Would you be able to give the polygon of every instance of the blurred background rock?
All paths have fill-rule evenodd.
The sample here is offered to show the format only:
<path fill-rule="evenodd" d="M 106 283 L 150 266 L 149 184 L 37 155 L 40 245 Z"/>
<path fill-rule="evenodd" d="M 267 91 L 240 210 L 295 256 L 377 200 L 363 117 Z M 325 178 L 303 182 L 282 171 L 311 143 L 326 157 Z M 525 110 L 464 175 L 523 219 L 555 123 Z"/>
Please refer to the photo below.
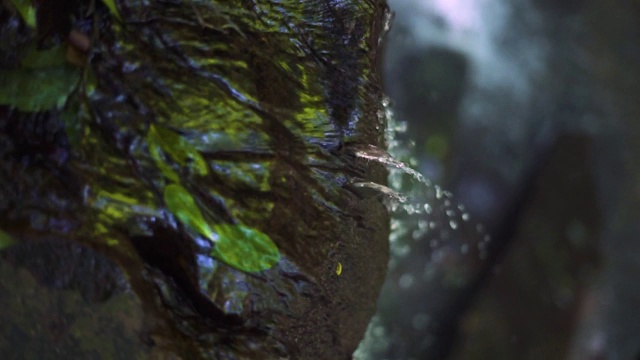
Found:
<path fill-rule="evenodd" d="M 400 129 L 406 124 L 406 132 L 399 134 L 405 148 L 412 149 L 407 159 L 430 179 L 452 193 L 451 199 L 433 198 L 431 206 L 441 210 L 417 216 L 423 220 L 405 221 L 408 215 L 397 215 L 392 238 L 392 263 L 377 313 L 356 358 L 384 359 L 640 359 L 640 260 L 640 83 L 640 2 L 629 0 L 603 1 L 581 0 L 389 0 L 395 16 L 386 44 L 386 59 L 382 66 L 385 84 Z"/>

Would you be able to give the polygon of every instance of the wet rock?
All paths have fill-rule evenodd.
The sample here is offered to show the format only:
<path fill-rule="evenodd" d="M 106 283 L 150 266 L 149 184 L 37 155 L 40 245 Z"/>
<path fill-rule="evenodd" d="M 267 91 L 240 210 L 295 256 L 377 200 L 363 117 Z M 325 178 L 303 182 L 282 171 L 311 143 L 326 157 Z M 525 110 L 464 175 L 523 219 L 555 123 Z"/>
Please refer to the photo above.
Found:
<path fill-rule="evenodd" d="M 31 358 L 40 351 L 38 358 L 130 358 L 246 359 L 295 358 L 348 359 L 361 339 L 374 308 L 388 260 L 388 214 L 378 197 L 353 193 L 350 183 L 363 180 L 385 184 L 386 169 L 351 156 L 343 148 L 363 144 L 383 147 L 382 97 L 375 67 L 387 9 L 383 1 L 240 2 L 104 1 L 90 5 L 81 1 L 59 1 L 58 7 L 35 2 L 10 2 L 0 8 L 0 38 L 11 40 L 2 44 L 0 106 L 0 244 L 4 244 L 0 264 L 3 311 L 1 352 L 12 358 Z M 68 52 L 78 53 L 77 37 L 83 41 L 81 56 L 68 57 Z M 35 27 L 29 17 L 35 11 Z"/>

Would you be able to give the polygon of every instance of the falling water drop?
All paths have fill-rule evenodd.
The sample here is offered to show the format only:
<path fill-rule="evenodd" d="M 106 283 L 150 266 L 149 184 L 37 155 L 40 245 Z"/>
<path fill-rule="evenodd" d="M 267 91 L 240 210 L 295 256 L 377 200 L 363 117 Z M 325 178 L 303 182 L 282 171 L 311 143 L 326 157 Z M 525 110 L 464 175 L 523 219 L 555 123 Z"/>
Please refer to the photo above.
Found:
<path fill-rule="evenodd" d="M 450 220 L 449 222 L 449 226 L 454 230 L 458 228 L 458 223 L 454 220 Z"/>

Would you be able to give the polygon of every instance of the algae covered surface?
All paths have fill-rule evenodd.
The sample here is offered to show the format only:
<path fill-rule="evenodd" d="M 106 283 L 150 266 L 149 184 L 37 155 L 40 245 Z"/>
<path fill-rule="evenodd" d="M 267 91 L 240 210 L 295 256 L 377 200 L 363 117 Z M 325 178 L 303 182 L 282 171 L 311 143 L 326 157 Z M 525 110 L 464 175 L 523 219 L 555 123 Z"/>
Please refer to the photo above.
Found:
<path fill-rule="evenodd" d="M 3 288 L 2 338 L 0 351 L 12 358 L 244 358 L 346 358 L 354 351 L 374 310 L 387 262 L 388 215 L 379 197 L 358 195 L 350 184 L 363 180 L 384 184 L 387 172 L 380 166 L 354 158 L 348 148 L 365 144 L 384 148 L 382 98 L 376 69 L 380 40 L 388 15 L 384 1 L 62 1 L 14 0 L 0 5 L 0 283 Z M 61 327 L 52 331 L 41 328 L 52 316 Z M 46 355 L 33 355 L 40 349 L 59 349 Z M 131 352 L 115 351 L 126 346 Z"/>

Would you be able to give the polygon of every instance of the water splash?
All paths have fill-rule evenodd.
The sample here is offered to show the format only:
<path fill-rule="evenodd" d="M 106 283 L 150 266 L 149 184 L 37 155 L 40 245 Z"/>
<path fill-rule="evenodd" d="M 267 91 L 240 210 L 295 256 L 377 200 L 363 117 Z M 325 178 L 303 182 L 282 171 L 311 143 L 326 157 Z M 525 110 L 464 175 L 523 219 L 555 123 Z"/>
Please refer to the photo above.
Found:
<path fill-rule="evenodd" d="M 462 232 L 475 233 L 475 237 L 482 239 L 485 234 L 485 228 L 480 224 L 474 225 L 473 219 L 463 204 L 459 204 L 454 198 L 453 194 L 435 183 L 411 167 L 418 161 L 411 155 L 413 153 L 412 144 L 401 143 L 399 139 L 401 134 L 407 131 L 406 123 L 395 119 L 389 99 L 384 99 L 383 104 L 387 124 L 386 139 L 388 151 L 372 145 L 351 145 L 343 150 L 349 154 L 363 160 L 377 162 L 389 169 L 389 186 L 368 182 L 358 182 L 351 184 L 355 187 L 367 189 L 383 196 L 389 210 L 392 214 L 392 253 L 405 254 L 405 245 L 399 246 L 410 238 L 416 241 L 428 238 L 427 243 L 434 249 L 447 245 L 447 240 Z M 465 254 L 469 253 L 470 246 L 466 246 L 460 253 Z M 398 252 L 393 249 L 399 245 Z M 435 242 L 429 241 L 438 238 Z M 458 245 L 459 250 L 464 248 Z"/>
<path fill-rule="evenodd" d="M 455 199 L 454 195 L 412 168 L 417 164 L 411 144 L 401 142 L 399 135 L 407 131 L 406 123 L 395 120 L 389 101 L 383 101 L 388 125 L 386 136 L 388 151 L 369 145 L 354 145 L 345 150 L 358 159 L 376 162 L 389 169 L 388 186 L 371 183 L 358 183 L 352 184 L 384 195 L 391 215 L 390 258 L 387 278 L 379 303 L 380 309 L 396 309 L 405 306 L 399 298 L 415 296 L 430 296 L 426 291 L 434 288 L 430 284 L 441 279 L 456 279 L 456 286 L 462 286 L 465 280 L 465 263 L 473 257 L 481 260 L 487 257 L 489 238 L 486 234 L 484 226 L 475 222 L 466 207 Z M 393 344 L 402 343 L 403 339 L 395 338 L 396 326 L 389 321 L 401 321 L 396 316 L 381 310 L 372 320 L 362 343 L 354 355 L 356 359 L 377 359 Z M 423 316 L 416 322 L 423 333 L 428 331 L 421 318 L 428 315 L 428 309 L 418 309 Z"/>
<path fill-rule="evenodd" d="M 457 208 L 452 206 L 452 194 L 432 182 L 405 162 L 399 160 L 388 152 L 372 145 L 355 145 L 348 149 L 352 155 L 358 158 L 379 163 L 390 169 L 389 186 L 368 182 L 362 182 L 352 183 L 354 187 L 367 188 L 377 191 L 391 201 L 387 203 L 389 210 L 394 212 L 400 209 L 409 215 L 416 214 L 432 214 L 434 206 L 430 203 L 440 203 L 446 207 L 445 213 L 449 216 L 459 213 L 462 221 L 469 221 L 469 214 L 463 213 L 464 205 L 458 205 Z M 407 128 L 400 124 L 395 130 L 400 131 Z M 410 177 L 408 181 L 401 179 L 406 176 Z"/>

